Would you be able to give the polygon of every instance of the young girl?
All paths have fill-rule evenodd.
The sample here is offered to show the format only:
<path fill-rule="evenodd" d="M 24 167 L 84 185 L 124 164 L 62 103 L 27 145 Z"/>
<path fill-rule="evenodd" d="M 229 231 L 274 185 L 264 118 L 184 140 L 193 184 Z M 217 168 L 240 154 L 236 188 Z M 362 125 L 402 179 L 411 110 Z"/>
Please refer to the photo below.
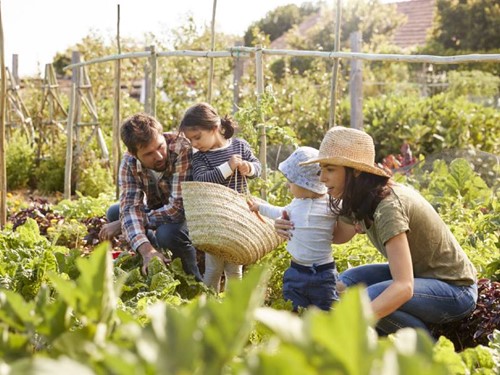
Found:
<path fill-rule="evenodd" d="M 247 191 L 246 177 L 251 178 L 259 176 L 261 172 L 261 165 L 259 161 L 253 154 L 248 143 L 244 139 L 232 138 L 237 125 L 229 116 L 221 118 L 213 107 L 206 103 L 199 103 L 189 108 L 182 119 L 179 130 L 190 140 L 194 150 L 192 165 L 194 180 L 221 184 L 242 193 Z M 205 253 L 205 270 L 204 281 L 206 285 L 212 287 L 219 293 L 222 273 L 224 272 L 226 285 L 229 278 L 242 279 L 242 266 L 230 263 L 209 253 Z"/>
<path fill-rule="evenodd" d="M 337 126 L 327 132 L 320 146 L 319 156 L 304 164 L 320 162 L 321 170 L 320 180 L 327 186 L 332 211 L 339 216 L 333 238 L 334 243 L 348 242 L 356 233 L 366 233 L 371 242 L 388 261 L 384 264 L 372 264 L 351 268 L 340 274 L 337 286 L 339 291 L 356 284 L 366 284 L 374 314 L 379 319 L 377 327 L 380 334 L 390 334 L 403 327 L 410 327 L 427 329 L 426 323 L 439 324 L 459 320 L 473 311 L 477 300 L 476 270 L 444 222 L 430 204 L 415 190 L 392 181 L 387 173 L 374 165 L 375 150 L 372 137 L 359 130 Z M 286 236 L 292 223 L 279 219 L 275 225 L 281 235 Z"/>
<path fill-rule="evenodd" d="M 332 253 L 332 235 L 335 222 L 335 216 L 329 209 L 329 202 L 325 186 L 319 179 L 320 168 L 318 164 L 303 166 L 298 164 L 318 156 L 318 150 L 310 147 L 300 147 L 281 163 L 278 168 L 288 180 L 288 187 L 294 198 L 289 205 L 282 207 L 273 206 L 268 204 L 261 204 L 255 201 L 249 202 L 250 209 L 273 219 L 281 217 L 283 213 L 295 223 L 293 235 L 287 244 L 287 249 L 292 258 L 290 266 L 284 273 L 283 284 L 283 295 L 286 300 L 291 300 L 295 312 L 300 307 L 305 308 L 313 304 L 323 310 L 329 310 L 333 302 L 338 300 L 336 285 L 337 272 Z"/>

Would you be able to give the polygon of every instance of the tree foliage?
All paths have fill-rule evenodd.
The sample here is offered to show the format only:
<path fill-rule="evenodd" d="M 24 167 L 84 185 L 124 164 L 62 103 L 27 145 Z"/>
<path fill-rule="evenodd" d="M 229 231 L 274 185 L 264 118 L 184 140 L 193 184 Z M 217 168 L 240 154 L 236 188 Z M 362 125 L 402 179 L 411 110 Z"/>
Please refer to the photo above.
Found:
<path fill-rule="evenodd" d="M 388 4 L 384 4 L 379 0 L 350 0 L 342 3 L 340 45 L 341 49 L 348 49 L 350 45 L 349 38 L 351 33 L 357 31 L 361 32 L 365 48 L 369 48 L 373 51 L 377 51 L 377 47 L 392 38 L 398 26 L 400 26 L 404 20 L 403 16 L 397 13 L 395 5 Z M 301 49 L 325 50 L 329 51 L 334 49 L 334 45 L 336 24 L 336 11 L 330 7 L 325 7 L 321 13 L 319 21 L 306 35 L 290 41 L 291 47 Z"/>
<path fill-rule="evenodd" d="M 250 46 L 255 45 L 255 28 L 269 36 L 270 41 L 273 41 L 282 35 L 294 26 L 299 24 L 309 15 L 318 11 L 318 7 L 309 2 L 310 3 L 304 3 L 300 6 L 292 4 L 281 6 L 267 13 L 264 18 L 256 22 L 252 23 L 245 33 L 244 38 L 244 42 L 246 46 Z"/>
<path fill-rule="evenodd" d="M 442 46 L 443 48 L 458 51 L 468 50 L 473 51 L 488 51 L 500 48 L 500 3 L 496 0 L 437 0 L 437 15 L 432 34 L 432 40 Z"/>

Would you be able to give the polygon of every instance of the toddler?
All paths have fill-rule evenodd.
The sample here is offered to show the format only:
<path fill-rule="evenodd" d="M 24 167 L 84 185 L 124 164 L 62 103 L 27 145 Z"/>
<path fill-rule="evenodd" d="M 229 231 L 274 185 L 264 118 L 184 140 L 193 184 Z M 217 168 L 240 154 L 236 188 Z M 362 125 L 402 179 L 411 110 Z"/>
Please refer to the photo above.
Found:
<path fill-rule="evenodd" d="M 294 223 L 291 239 L 287 242 L 287 250 L 292 258 L 290 266 L 284 273 L 283 286 L 283 295 L 286 300 L 292 300 L 294 311 L 301 307 L 316 306 L 323 310 L 329 310 L 333 302 L 338 300 L 336 285 L 337 272 L 332 253 L 332 243 L 335 218 L 329 207 L 329 201 L 326 188 L 319 178 L 320 169 L 319 164 L 302 166 L 298 164 L 318 156 L 318 150 L 310 147 L 300 147 L 281 163 L 278 168 L 288 180 L 288 188 L 294 197 L 290 204 L 284 207 L 278 207 L 253 201 L 249 203 L 251 211 L 257 211 L 263 215 L 273 219 L 281 217 L 288 218 Z"/>

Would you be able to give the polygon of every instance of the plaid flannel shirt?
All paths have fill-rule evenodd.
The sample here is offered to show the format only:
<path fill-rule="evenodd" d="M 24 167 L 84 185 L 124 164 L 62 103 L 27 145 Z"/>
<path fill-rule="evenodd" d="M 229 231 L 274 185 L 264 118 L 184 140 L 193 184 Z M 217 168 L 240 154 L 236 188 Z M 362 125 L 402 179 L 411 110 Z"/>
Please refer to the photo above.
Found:
<path fill-rule="evenodd" d="M 135 252 L 142 243 L 149 242 L 145 231 L 150 228 L 154 229 L 165 223 L 175 223 L 184 221 L 185 217 L 182 198 L 181 182 L 192 180 L 191 162 L 192 156 L 192 149 L 188 140 L 174 133 L 164 133 L 167 146 L 167 167 L 165 172 L 159 180 L 155 177 L 152 171 L 144 168 L 138 159 L 128 152 L 124 154 L 120 167 L 119 179 L 120 191 L 120 218 L 124 237 Z"/>

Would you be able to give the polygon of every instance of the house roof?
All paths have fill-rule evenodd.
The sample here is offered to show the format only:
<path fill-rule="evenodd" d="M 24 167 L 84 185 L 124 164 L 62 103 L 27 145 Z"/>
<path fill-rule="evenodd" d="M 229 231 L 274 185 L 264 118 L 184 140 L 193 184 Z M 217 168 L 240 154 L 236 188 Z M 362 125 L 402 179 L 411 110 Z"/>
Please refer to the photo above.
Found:
<path fill-rule="evenodd" d="M 405 15 L 407 19 L 405 23 L 396 30 L 393 40 L 394 44 L 402 48 L 408 48 L 425 44 L 428 33 L 433 23 L 435 11 L 435 0 L 397 0 L 389 3 L 395 4 L 398 12 Z M 319 21 L 320 13 L 316 13 L 311 15 L 300 24 L 297 31 L 299 35 L 304 35 Z M 283 35 L 271 42 L 271 48 L 279 49 L 283 49 L 287 47 L 286 37 L 287 31 Z"/>
<path fill-rule="evenodd" d="M 297 33 L 300 35 L 304 35 L 313 27 L 317 24 L 320 18 L 320 12 L 309 15 L 303 22 L 298 25 Z M 287 47 L 287 42 L 286 40 L 288 32 L 285 32 L 279 37 L 271 42 L 270 47 L 274 49 L 283 49 Z"/>
<path fill-rule="evenodd" d="M 407 22 L 397 29 L 393 40 L 394 44 L 402 48 L 406 48 L 425 44 L 428 33 L 433 23 L 435 8 L 435 0 L 411 0 L 407 1 L 403 1 L 395 2 L 397 11 L 407 16 Z"/>

